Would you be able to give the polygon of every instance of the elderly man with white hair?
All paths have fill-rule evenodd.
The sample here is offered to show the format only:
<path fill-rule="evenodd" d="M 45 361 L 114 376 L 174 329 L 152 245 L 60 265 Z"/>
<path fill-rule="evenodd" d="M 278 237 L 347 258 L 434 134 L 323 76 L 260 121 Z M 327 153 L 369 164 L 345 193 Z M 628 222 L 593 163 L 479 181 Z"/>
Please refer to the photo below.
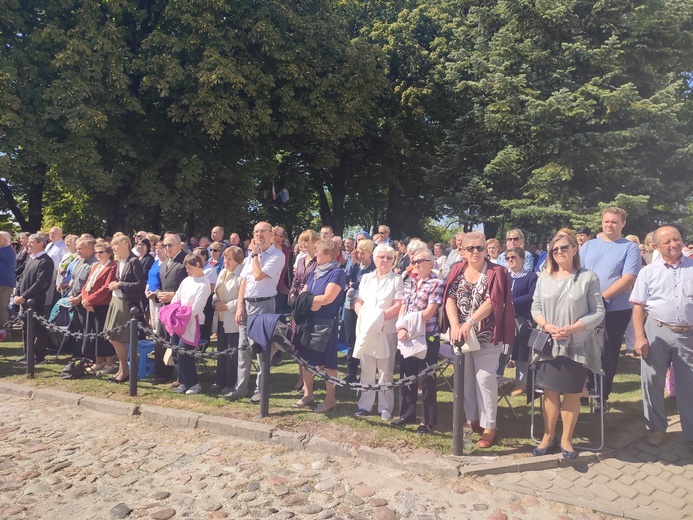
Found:
<path fill-rule="evenodd" d="M 11 245 L 11 235 L 5 231 L 0 231 L 0 341 L 4 340 L 7 333 L 11 331 L 10 327 L 6 325 L 9 319 L 8 307 L 12 293 L 16 284 L 15 272 L 16 262 L 16 254 L 14 249 Z"/>

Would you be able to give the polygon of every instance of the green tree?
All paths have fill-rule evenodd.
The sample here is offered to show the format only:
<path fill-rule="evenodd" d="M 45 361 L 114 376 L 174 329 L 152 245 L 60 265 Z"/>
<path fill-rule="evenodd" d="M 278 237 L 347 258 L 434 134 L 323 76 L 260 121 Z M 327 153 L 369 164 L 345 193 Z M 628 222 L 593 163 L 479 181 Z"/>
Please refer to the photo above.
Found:
<path fill-rule="evenodd" d="M 649 195 L 639 224 L 651 228 L 657 221 L 680 217 L 685 194 L 690 193 L 693 181 L 690 73 L 693 69 L 693 1 L 671 0 L 631 2 L 623 0 L 520 0 L 474 1 L 465 1 L 449 70 L 457 91 L 468 100 L 466 112 L 449 131 L 440 161 L 428 177 L 439 186 L 438 203 L 441 212 L 459 214 L 464 221 L 486 223 L 491 230 L 503 225 L 545 230 L 583 221 L 597 213 L 599 204 L 627 196 Z"/>

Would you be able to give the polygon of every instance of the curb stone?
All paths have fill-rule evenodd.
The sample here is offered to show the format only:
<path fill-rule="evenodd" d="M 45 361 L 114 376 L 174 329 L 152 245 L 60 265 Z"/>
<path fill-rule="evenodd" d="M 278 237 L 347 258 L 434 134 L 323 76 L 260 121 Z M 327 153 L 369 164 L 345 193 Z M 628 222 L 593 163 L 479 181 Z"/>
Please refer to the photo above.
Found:
<path fill-rule="evenodd" d="M 96 397 L 85 396 L 79 400 L 79 405 L 91 410 L 103 413 L 107 413 L 117 415 L 124 415 L 128 416 L 137 415 L 139 412 L 138 405 Z"/>
<path fill-rule="evenodd" d="M 194 429 L 198 427 L 199 420 L 202 416 L 201 414 L 187 411 L 146 404 L 139 405 L 139 413 L 146 419 L 152 422 L 162 423 L 173 427 Z"/>
<path fill-rule="evenodd" d="M 306 445 L 309 440 L 309 436 L 307 434 L 295 432 L 290 432 L 276 429 L 271 431 L 270 442 L 273 443 L 280 444 L 292 449 L 299 451 L 303 451 L 306 449 Z"/>
<path fill-rule="evenodd" d="M 79 394 L 75 394 L 59 390 L 43 388 L 33 389 L 32 397 L 52 402 L 56 402 L 68 405 L 78 406 L 81 400 L 86 396 Z"/>
<path fill-rule="evenodd" d="M 269 442 L 273 431 L 272 427 L 267 425 L 223 417 L 200 415 L 197 422 L 197 428 L 206 430 L 212 433 L 243 438 L 248 440 L 264 442 Z"/>
<path fill-rule="evenodd" d="M 306 451 L 328 455 L 339 456 L 345 458 L 355 458 L 357 449 L 355 447 L 345 444 L 339 443 L 315 436 L 312 436 L 305 447 Z"/>
<path fill-rule="evenodd" d="M 12 395 L 14 396 L 26 398 L 31 398 L 33 394 L 33 388 L 6 382 L 0 382 L 0 394 Z"/>

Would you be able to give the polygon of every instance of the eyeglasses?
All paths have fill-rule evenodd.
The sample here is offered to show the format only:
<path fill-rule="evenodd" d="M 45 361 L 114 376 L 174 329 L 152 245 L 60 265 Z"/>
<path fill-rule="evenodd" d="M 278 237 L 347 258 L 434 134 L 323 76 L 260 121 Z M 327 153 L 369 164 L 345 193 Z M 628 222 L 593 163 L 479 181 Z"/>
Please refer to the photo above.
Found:
<path fill-rule="evenodd" d="M 257 235 L 261 233 L 267 233 L 271 231 L 270 229 L 261 229 L 259 230 L 254 230 L 253 233 L 255 235 Z"/>
<path fill-rule="evenodd" d="M 105 251 L 95 251 L 94 253 L 95 255 L 104 254 L 107 252 Z"/>
<path fill-rule="evenodd" d="M 518 256 L 514 255 L 510 256 L 506 255 L 506 260 L 514 260 L 518 259 Z"/>
<path fill-rule="evenodd" d="M 384 256 L 380 255 L 376 258 L 378 258 L 382 260 L 394 260 L 394 257 L 392 256 Z"/>
<path fill-rule="evenodd" d="M 220 250 L 214 249 L 210 249 L 211 252 L 218 252 L 216 253 L 220 252 Z"/>
<path fill-rule="evenodd" d="M 173 248 L 174 246 L 174 244 L 162 244 L 162 247 L 165 249 Z"/>
<path fill-rule="evenodd" d="M 485 246 L 468 246 L 464 249 L 466 249 L 466 251 L 471 253 L 475 251 L 479 252 L 479 253 L 484 251 L 485 250 Z"/>
<path fill-rule="evenodd" d="M 509 237 L 508 236 L 507 241 L 519 241 L 521 240 L 520 237 Z"/>
<path fill-rule="evenodd" d="M 551 251 L 554 256 L 560 252 L 567 252 L 570 248 L 572 246 L 568 245 L 564 245 L 553 248 Z"/>
<path fill-rule="evenodd" d="M 411 261 L 411 264 L 417 266 L 415 265 L 419 265 L 425 262 L 429 262 L 431 260 L 423 259 L 418 259 L 420 260 L 415 260 Z"/>

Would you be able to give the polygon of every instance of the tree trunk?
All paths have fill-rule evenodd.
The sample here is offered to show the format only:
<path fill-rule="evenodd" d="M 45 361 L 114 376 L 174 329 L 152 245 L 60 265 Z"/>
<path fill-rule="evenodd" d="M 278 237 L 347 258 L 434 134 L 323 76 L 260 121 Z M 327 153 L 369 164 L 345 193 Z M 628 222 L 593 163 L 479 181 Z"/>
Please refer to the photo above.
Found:
<path fill-rule="evenodd" d="M 36 171 L 38 181 L 30 185 L 27 195 L 28 209 L 28 214 L 27 231 L 33 233 L 41 230 L 43 216 L 42 207 L 45 182 L 45 178 L 47 170 L 47 165 L 43 164 L 37 166 Z"/>

